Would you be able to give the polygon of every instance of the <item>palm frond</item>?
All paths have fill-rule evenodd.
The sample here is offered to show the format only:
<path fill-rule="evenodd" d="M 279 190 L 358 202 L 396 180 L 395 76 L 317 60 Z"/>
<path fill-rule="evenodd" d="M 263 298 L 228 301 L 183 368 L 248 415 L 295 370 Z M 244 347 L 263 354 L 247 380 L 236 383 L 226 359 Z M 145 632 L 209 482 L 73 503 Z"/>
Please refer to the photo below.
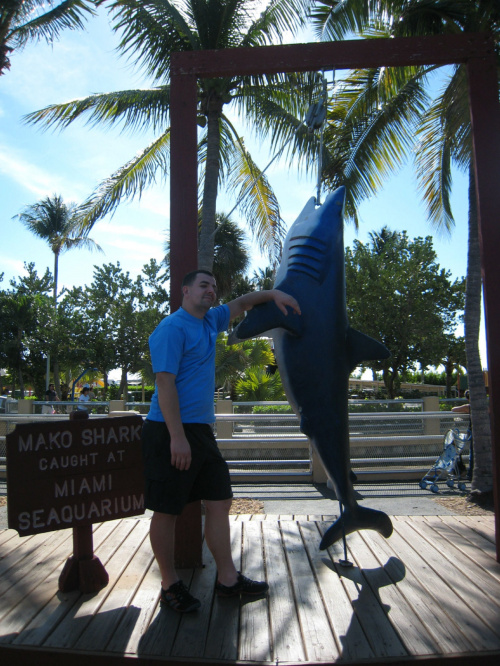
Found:
<path fill-rule="evenodd" d="M 65 128 L 78 118 L 84 115 L 88 115 L 86 123 L 92 125 L 102 124 L 109 127 L 121 121 L 126 130 L 144 129 L 151 128 L 155 130 L 165 128 L 169 121 L 170 86 L 163 86 L 158 88 L 148 89 L 137 89 L 93 95 L 61 104 L 55 104 L 24 116 L 25 121 L 32 124 L 43 123 L 46 128 L 54 127 Z"/>
<path fill-rule="evenodd" d="M 6 35 L 5 41 L 11 41 L 17 48 L 25 46 L 27 42 L 44 39 L 49 43 L 58 38 L 63 29 L 80 29 L 84 27 L 84 19 L 97 14 L 93 7 L 94 3 L 90 0 L 65 0 L 42 14 L 30 18 L 37 7 L 45 8 L 43 2 L 32 2 L 16 3 L 23 5 Z M 54 3 L 49 1 L 50 5 Z"/>
<path fill-rule="evenodd" d="M 135 0 L 116 0 L 109 5 L 114 18 L 113 29 L 121 33 L 121 38 L 118 48 L 124 55 L 128 55 L 137 64 L 143 67 L 148 75 L 152 76 L 154 81 L 166 81 L 170 71 L 170 59 L 171 53 L 176 51 L 197 50 L 201 48 L 197 34 L 188 23 L 187 19 L 175 5 L 167 0 L 143 0 L 140 4 Z"/>
<path fill-rule="evenodd" d="M 248 223 L 261 251 L 269 256 L 271 262 L 279 258 L 285 233 L 278 202 L 268 181 L 254 162 L 241 140 L 234 143 L 233 163 L 228 178 L 230 180 L 229 191 L 234 192 L 239 189 L 238 200 Z"/>
<path fill-rule="evenodd" d="M 92 228 L 96 221 L 108 214 L 113 213 L 123 199 L 141 195 L 143 190 L 151 184 L 156 182 L 158 170 L 162 178 L 166 178 L 169 160 L 170 130 L 164 133 L 125 165 L 100 184 L 94 192 L 79 208 L 80 230 L 86 234 Z"/>

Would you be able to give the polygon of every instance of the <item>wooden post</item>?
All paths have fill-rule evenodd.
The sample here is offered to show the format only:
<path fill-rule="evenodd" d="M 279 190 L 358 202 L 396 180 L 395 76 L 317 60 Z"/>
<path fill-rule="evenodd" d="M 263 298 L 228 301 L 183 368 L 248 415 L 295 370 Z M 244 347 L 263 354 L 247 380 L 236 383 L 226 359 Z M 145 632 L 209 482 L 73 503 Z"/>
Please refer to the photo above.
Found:
<path fill-rule="evenodd" d="M 498 216 L 500 208 L 500 192 L 498 188 L 498 181 L 500 153 L 500 110 L 498 98 L 498 76 L 495 51 L 492 49 L 489 55 L 479 58 L 471 58 L 468 62 L 469 99 L 471 116 L 478 212 L 478 219 L 484 300 L 487 346 L 491 434 L 492 441 L 493 483 L 495 510 L 496 553 L 497 561 L 500 562 L 500 283 L 498 265 L 498 249 L 500 245 L 500 227 L 498 223 Z"/>
<path fill-rule="evenodd" d="M 197 82 L 195 76 L 178 76 L 171 74 L 171 104 L 170 108 L 171 128 L 171 166 L 177 165 L 170 169 L 170 309 L 172 313 L 181 306 L 181 285 L 183 276 L 188 272 L 197 268 L 198 205 L 197 200 L 197 127 L 196 120 L 197 98 Z M 197 501 L 186 506 L 176 524 L 175 563 L 178 568 L 194 568 L 202 565 L 202 536 L 201 503 Z M 171 54 L 174 61 L 177 54 Z"/>
<path fill-rule="evenodd" d="M 58 585 L 60 591 L 67 592 L 78 589 L 83 593 L 93 593 L 105 588 L 109 581 L 109 576 L 99 559 L 93 554 L 93 528 L 91 524 L 73 527 L 73 554 L 66 562 L 60 575 Z M 69 420 L 84 420 L 89 418 L 88 412 L 82 410 L 69 413 Z"/>

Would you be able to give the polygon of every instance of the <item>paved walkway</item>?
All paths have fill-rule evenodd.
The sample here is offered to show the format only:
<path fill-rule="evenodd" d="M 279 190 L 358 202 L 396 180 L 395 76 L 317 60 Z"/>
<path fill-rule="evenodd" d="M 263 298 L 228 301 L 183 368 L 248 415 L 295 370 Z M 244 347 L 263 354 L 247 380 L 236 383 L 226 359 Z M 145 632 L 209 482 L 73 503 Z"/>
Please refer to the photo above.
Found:
<path fill-rule="evenodd" d="M 325 515 L 338 513 L 338 504 L 335 498 L 335 493 L 324 484 L 233 484 L 234 497 L 261 500 L 264 504 L 264 513 L 271 515 Z M 439 515 L 457 515 L 457 512 L 446 507 L 436 501 L 437 497 L 463 496 L 457 489 L 442 489 L 438 495 L 422 490 L 416 482 L 389 482 L 387 483 L 356 484 L 357 498 L 359 503 L 367 507 L 384 511 L 389 515 L 409 516 L 414 515 L 428 516 Z M 6 506 L 0 506 L 0 529 L 7 528 L 7 515 Z M 6 483 L 0 480 L 0 498 L 6 494 Z"/>

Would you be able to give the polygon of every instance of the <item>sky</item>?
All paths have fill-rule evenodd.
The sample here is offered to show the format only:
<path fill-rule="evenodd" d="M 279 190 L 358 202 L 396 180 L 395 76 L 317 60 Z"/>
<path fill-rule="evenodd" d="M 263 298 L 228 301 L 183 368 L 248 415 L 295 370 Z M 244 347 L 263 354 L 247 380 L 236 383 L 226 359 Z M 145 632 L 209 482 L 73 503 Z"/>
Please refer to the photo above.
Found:
<path fill-rule="evenodd" d="M 84 121 L 77 121 L 64 130 L 43 130 L 41 126 L 25 124 L 22 116 L 47 106 L 96 93 L 150 86 L 150 82 L 129 62 L 114 51 L 118 39 L 109 28 L 106 13 L 102 12 L 88 23 L 85 31 L 65 31 L 52 47 L 42 43 L 28 45 L 24 50 L 11 54 L 11 70 L 0 78 L 0 273 L 5 273 L 1 288 L 9 288 L 9 280 L 23 274 L 24 262 L 34 262 L 39 275 L 53 268 L 53 255 L 46 244 L 25 229 L 16 216 L 26 207 L 47 196 L 61 195 L 66 202 L 82 202 L 101 181 L 123 165 L 154 138 L 152 133 L 86 125 Z M 158 183 L 143 193 L 142 198 L 120 204 L 113 217 L 98 221 L 89 235 L 102 247 L 104 254 L 81 249 L 62 254 L 59 261 L 59 288 L 91 284 L 94 264 L 117 263 L 134 278 L 151 258 L 162 261 L 169 224 L 169 181 L 159 179 Z M 438 235 L 427 222 L 424 208 L 419 199 L 411 167 L 407 167 L 390 181 L 379 196 L 364 203 L 360 209 L 360 227 L 358 233 L 348 224 L 345 229 L 345 246 L 351 245 L 355 237 L 362 242 L 369 240 L 368 234 L 387 225 L 391 230 L 406 231 L 410 238 L 432 235 L 439 264 L 457 278 L 466 274 L 467 230 L 467 180 L 461 173 L 455 174 L 453 189 L 453 210 L 456 226 L 451 235 Z M 292 224 L 309 198 L 316 195 L 315 175 L 300 177 L 292 166 L 276 161 L 266 173 L 276 193 L 287 228 Z M 227 213 L 233 208 L 235 201 L 221 193 L 217 210 Z M 252 245 L 252 271 L 268 264 Z M 270 158 L 265 146 L 256 149 L 259 166 L 265 165 Z M 486 363 L 484 332 L 480 346 L 484 367 Z M 231 217 L 245 227 L 236 210 Z M 252 140 L 245 129 L 246 144 L 252 146 Z"/>

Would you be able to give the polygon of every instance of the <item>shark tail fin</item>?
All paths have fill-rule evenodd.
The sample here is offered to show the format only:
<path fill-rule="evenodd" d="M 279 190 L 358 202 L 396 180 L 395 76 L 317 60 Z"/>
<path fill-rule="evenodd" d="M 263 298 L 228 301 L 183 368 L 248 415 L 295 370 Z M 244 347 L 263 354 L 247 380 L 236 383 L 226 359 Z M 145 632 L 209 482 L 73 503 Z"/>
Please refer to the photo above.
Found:
<path fill-rule="evenodd" d="M 276 328 L 282 328 L 294 335 L 300 336 L 302 332 L 302 319 L 292 309 L 287 307 L 288 315 L 284 315 L 273 300 L 268 302 L 254 306 L 247 314 L 240 324 L 233 330 L 228 339 L 228 344 L 234 344 L 240 341 L 255 337 Z"/>
<path fill-rule="evenodd" d="M 354 329 L 349 327 L 347 333 L 347 351 L 351 369 L 356 368 L 362 361 L 381 360 L 391 357 L 391 353 L 383 344 L 373 338 Z"/>
<path fill-rule="evenodd" d="M 357 505 L 353 507 L 344 506 L 343 516 L 338 519 L 324 534 L 320 544 L 320 550 L 324 550 L 340 539 L 341 539 L 345 529 L 345 534 L 364 529 L 372 529 L 378 532 L 386 538 L 390 537 L 393 531 L 392 523 L 388 515 L 381 511 L 367 508 Z"/>

